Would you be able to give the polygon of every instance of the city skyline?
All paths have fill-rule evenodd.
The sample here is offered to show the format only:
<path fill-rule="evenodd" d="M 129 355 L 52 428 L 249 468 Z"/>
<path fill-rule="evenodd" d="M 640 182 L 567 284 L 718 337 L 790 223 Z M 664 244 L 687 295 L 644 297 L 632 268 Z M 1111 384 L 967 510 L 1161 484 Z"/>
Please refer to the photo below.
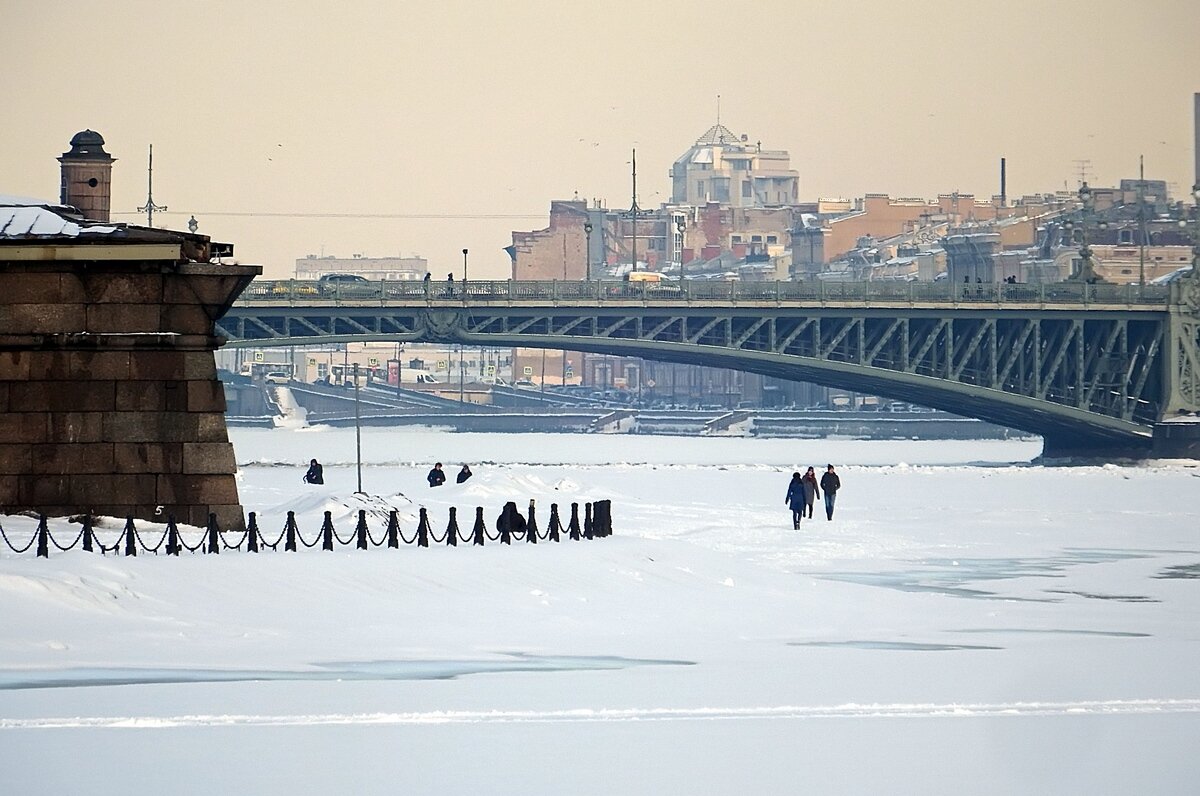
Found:
<path fill-rule="evenodd" d="M 470 248 L 471 277 L 505 278 L 512 231 L 543 227 L 553 198 L 602 199 L 610 207 L 628 207 L 630 150 L 638 149 L 639 205 L 650 208 L 670 199 L 670 164 L 716 121 L 719 94 L 721 123 L 767 148 L 788 150 L 800 178 L 800 201 L 873 192 L 928 198 L 955 190 L 985 198 L 999 192 L 999 158 L 1008 158 L 1008 196 L 1076 187 L 1081 159 L 1097 185 L 1136 175 L 1139 155 L 1145 155 L 1147 178 L 1166 179 L 1182 197 L 1193 182 L 1192 93 L 1200 89 L 1200 57 L 1191 42 L 1200 11 L 1175 3 L 1011 4 L 1003 8 L 951 4 L 838 3 L 689 4 L 685 14 L 668 5 L 463 4 L 295 8 L 284 3 L 212 4 L 202 16 L 192 7 L 115 1 L 93 18 L 20 0 L 4 0 L 8 22 L 0 33 L 0 64 L 9 75 L 5 145 L 0 150 L 0 193 L 58 200 L 58 157 L 78 130 L 95 129 L 118 160 L 113 173 L 113 220 L 144 224 L 147 149 L 155 146 L 154 199 L 169 208 L 155 223 L 182 230 L 193 213 L 201 232 L 235 244 L 239 261 L 264 265 L 265 276 L 284 277 L 306 254 L 427 257 L 435 274 L 462 270 L 461 248 Z"/>

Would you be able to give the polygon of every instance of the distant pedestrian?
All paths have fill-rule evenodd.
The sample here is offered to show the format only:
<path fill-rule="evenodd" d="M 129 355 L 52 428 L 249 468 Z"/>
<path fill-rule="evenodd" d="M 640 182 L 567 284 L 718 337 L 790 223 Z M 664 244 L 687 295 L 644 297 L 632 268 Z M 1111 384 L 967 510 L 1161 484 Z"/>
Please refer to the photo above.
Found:
<path fill-rule="evenodd" d="M 446 479 L 445 475 L 442 469 L 442 463 L 438 462 L 429 472 L 427 476 L 427 480 L 431 488 L 440 486 L 444 484 Z"/>
<path fill-rule="evenodd" d="M 304 482 L 312 484 L 323 484 L 323 467 L 315 458 L 310 461 L 310 465 L 307 471 L 303 477 Z"/>
<path fill-rule="evenodd" d="M 801 521 L 804 515 L 804 510 L 805 502 L 803 481 L 799 472 L 794 472 L 790 482 L 785 499 L 785 503 L 791 508 L 793 519 L 793 525 L 794 529 L 799 529 Z"/>
<path fill-rule="evenodd" d="M 820 493 L 817 478 L 816 479 L 814 468 L 809 466 L 802 479 L 804 488 L 804 492 L 805 506 L 808 518 L 812 518 L 813 514 L 814 501 L 820 498 Z"/>
<path fill-rule="evenodd" d="M 454 291 L 454 280 L 453 273 L 448 273 L 447 278 L 447 286 L 446 288 L 448 297 L 453 297 Z"/>
<path fill-rule="evenodd" d="M 824 500 L 827 519 L 831 521 L 833 516 L 836 495 L 841 486 L 840 478 L 835 472 L 833 464 L 827 464 L 827 470 L 823 475 L 820 481 L 820 487 L 824 492 Z"/>
<path fill-rule="evenodd" d="M 423 288 L 424 294 L 428 297 L 430 293 L 431 285 L 431 275 L 428 271 L 423 278 Z"/>
<path fill-rule="evenodd" d="M 463 464 L 461 469 L 456 478 L 456 483 L 461 484 L 468 480 L 473 474 L 468 465 L 467 464 Z"/>

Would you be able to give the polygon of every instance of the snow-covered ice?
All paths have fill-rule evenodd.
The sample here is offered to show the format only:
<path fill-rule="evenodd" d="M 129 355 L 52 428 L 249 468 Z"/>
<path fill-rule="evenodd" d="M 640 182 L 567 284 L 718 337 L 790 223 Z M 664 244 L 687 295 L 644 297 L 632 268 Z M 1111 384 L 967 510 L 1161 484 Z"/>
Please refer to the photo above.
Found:
<path fill-rule="evenodd" d="M 350 533 L 359 507 L 369 511 L 376 535 L 393 507 L 409 534 L 423 505 L 440 531 L 453 504 L 465 529 L 479 504 L 491 523 L 503 502 L 536 500 L 543 529 L 550 505 L 612 498 L 615 536 L 590 542 L 447 548 L 120 558 L 55 551 L 49 560 L 0 554 L 0 784 L 11 793 L 467 793 L 830 793 L 1111 793 L 1191 791 L 1200 769 L 1194 750 L 1200 737 L 1198 467 L 1186 464 L 1057 468 L 1030 466 L 1036 441 L 887 442 L 584 435 L 485 435 L 368 428 L 363 435 L 365 497 L 355 495 L 354 432 L 316 429 L 233 429 L 243 502 L 273 540 L 290 508 L 310 539 L 327 509 L 341 534 Z M 819 516 L 793 531 L 783 495 L 793 469 L 834 462 L 844 483 L 833 523 Z M 452 477 L 465 460 L 477 474 L 468 483 L 429 490 L 423 475 L 438 460 Z M 299 480 L 314 455 L 326 466 L 323 488 Z M 17 538 L 28 539 L 33 520 L 7 516 L 2 525 Z"/>

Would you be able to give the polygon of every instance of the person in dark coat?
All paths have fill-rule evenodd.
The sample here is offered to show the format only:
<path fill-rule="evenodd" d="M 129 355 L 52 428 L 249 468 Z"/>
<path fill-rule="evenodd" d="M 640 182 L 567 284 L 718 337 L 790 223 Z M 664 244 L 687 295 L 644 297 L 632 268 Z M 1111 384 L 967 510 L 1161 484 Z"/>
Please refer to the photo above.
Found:
<path fill-rule="evenodd" d="M 446 291 L 447 297 L 453 297 L 454 293 L 454 280 L 453 273 L 448 273 L 447 278 L 447 283 Z"/>
<path fill-rule="evenodd" d="M 506 529 L 511 536 L 525 532 L 527 522 L 517 509 L 515 502 L 510 501 L 506 503 L 501 513 L 497 518 L 496 525 L 497 532 L 503 533 Z"/>
<path fill-rule="evenodd" d="M 827 520 L 832 520 L 836 495 L 841 486 L 840 479 L 836 473 L 832 464 L 827 464 L 827 470 L 823 475 L 820 481 L 820 487 L 824 492 L 824 500 L 827 517 Z"/>
<path fill-rule="evenodd" d="M 445 475 L 442 469 L 442 463 L 438 462 L 429 472 L 427 476 L 427 480 L 431 488 L 440 486 L 444 484 L 446 479 Z"/>
<path fill-rule="evenodd" d="M 809 466 L 802 479 L 804 488 L 804 492 L 805 506 L 808 518 L 812 518 L 813 514 L 814 501 L 820 498 L 820 493 L 817 478 L 816 479 L 814 468 Z"/>
<path fill-rule="evenodd" d="M 799 472 L 795 472 L 790 482 L 785 499 L 792 511 L 794 529 L 799 529 L 804 513 L 805 501 L 805 495 L 803 483 L 801 476 Z"/>
<path fill-rule="evenodd" d="M 315 458 L 311 460 L 309 468 L 303 477 L 304 482 L 312 484 L 323 484 L 323 467 Z"/>
<path fill-rule="evenodd" d="M 463 464 L 461 469 L 456 478 L 456 483 L 461 484 L 470 478 L 473 474 L 468 465 L 467 464 Z"/>
<path fill-rule="evenodd" d="M 430 293 L 431 279 L 431 274 L 427 271 L 423 278 L 423 288 L 425 296 L 429 297 Z"/>

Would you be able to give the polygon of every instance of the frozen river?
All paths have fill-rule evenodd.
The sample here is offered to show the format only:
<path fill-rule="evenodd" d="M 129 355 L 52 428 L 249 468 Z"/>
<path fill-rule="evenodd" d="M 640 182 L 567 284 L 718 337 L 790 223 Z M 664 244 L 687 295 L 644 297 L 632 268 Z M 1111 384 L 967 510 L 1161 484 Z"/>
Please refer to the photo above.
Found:
<path fill-rule="evenodd" d="M 353 430 L 233 430 L 245 507 L 259 512 L 265 536 L 275 538 L 290 508 L 310 536 L 328 509 L 340 533 L 351 531 L 357 510 L 399 510 L 407 533 L 423 505 L 440 532 L 450 505 L 465 519 L 482 505 L 490 522 L 504 501 L 537 499 L 543 528 L 550 504 L 612 498 L 615 536 L 590 542 L 449 548 L 122 558 L 58 552 L 48 561 L 0 554 L 0 783 L 11 793 L 413 792 L 464 793 L 829 793 L 1191 793 L 1200 770 L 1195 751 L 1200 732 L 1200 511 L 1200 468 L 1181 464 L 1048 468 L 1029 466 L 1037 441 L 890 442 L 626 436 L 484 435 L 370 429 L 363 434 L 363 497 L 357 497 Z M 783 498 L 793 469 L 835 464 L 844 484 L 832 523 L 819 516 L 794 530 Z M 451 481 L 463 461 L 477 473 L 468 483 L 429 490 L 423 478 L 433 461 L 443 461 Z M 299 482 L 312 456 L 326 464 L 324 487 Z M 4 528 L 26 533 L 29 519 L 3 518 Z"/>

